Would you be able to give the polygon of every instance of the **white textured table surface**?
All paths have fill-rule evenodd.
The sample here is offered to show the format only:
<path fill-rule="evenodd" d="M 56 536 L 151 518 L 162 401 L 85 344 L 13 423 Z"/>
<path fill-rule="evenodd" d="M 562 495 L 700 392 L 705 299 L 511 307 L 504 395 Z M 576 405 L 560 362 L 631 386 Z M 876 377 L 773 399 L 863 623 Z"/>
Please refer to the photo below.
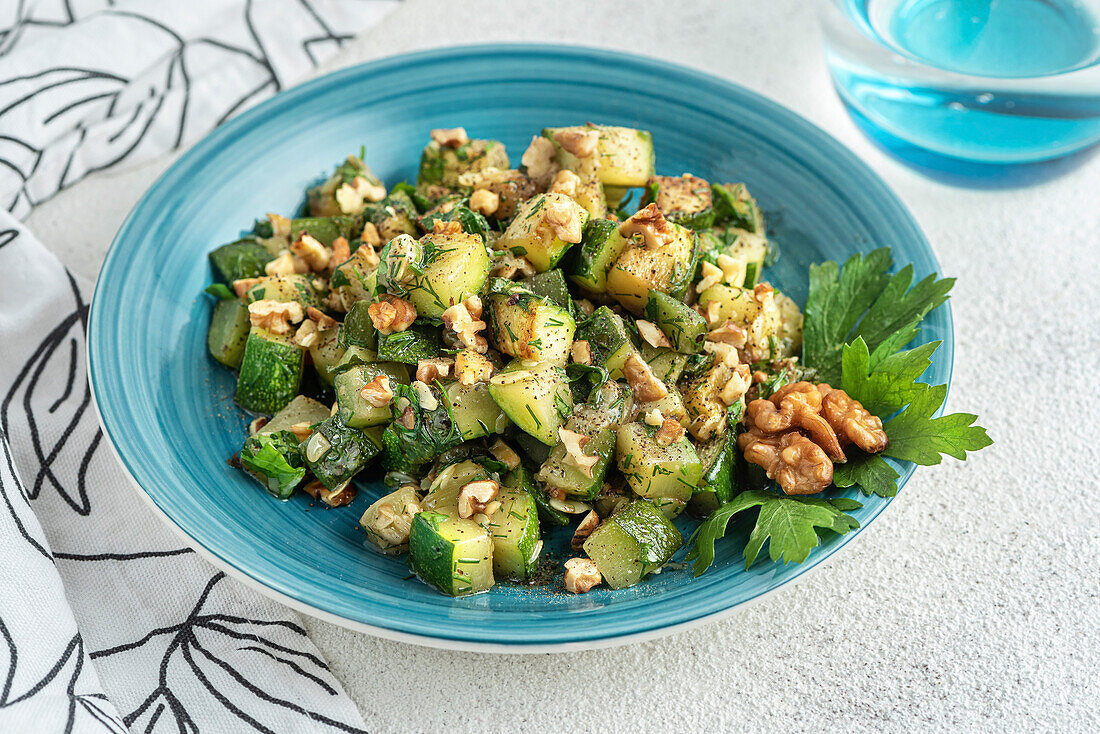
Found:
<path fill-rule="evenodd" d="M 907 169 L 860 136 L 826 81 L 811 3 L 798 0 L 696 2 L 678 11 L 665 2 L 468 2 L 413 0 L 351 46 L 329 68 L 430 46 L 490 41 L 563 42 L 642 52 L 710 72 L 763 93 L 809 118 L 848 145 L 892 185 L 923 226 L 947 274 L 960 278 L 952 298 L 956 327 L 956 363 L 949 410 L 977 412 L 997 444 L 968 460 L 919 470 L 895 503 L 827 566 L 732 618 L 655 642 L 568 655 L 492 656 L 438 651 L 376 639 L 307 618 L 311 634 L 360 706 L 371 731 L 515 731 L 522 727 L 577 732 L 691 731 L 902 730 L 1100 731 L 1100 511 L 1095 368 L 1100 339 L 1100 156 L 1095 151 L 1023 173 L 1014 186 L 966 188 Z M 135 169 L 91 177 L 35 210 L 28 224 L 76 272 L 93 278 L 115 231 L 132 205 L 172 158 Z"/>

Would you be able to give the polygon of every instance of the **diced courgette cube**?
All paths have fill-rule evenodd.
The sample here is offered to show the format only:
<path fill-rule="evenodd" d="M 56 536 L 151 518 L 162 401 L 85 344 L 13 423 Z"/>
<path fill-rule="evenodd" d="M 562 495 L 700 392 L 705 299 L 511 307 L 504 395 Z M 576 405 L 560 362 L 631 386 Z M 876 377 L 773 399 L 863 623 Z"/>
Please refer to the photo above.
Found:
<path fill-rule="evenodd" d="M 615 313 L 605 306 L 600 306 L 578 332 L 577 338 L 587 341 L 593 356 L 593 364 L 601 364 L 614 376 L 621 369 L 628 356 L 636 350 L 621 316 Z"/>
<path fill-rule="evenodd" d="M 454 423 L 463 440 L 470 440 L 504 432 L 511 423 L 507 416 L 494 401 L 489 391 L 489 385 L 481 381 L 470 385 L 464 385 L 456 381 L 445 385 L 445 394 L 451 407 Z"/>
<path fill-rule="evenodd" d="M 379 447 L 363 430 L 346 426 L 338 415 L 329 418 L 319 424 L 314 431 L 302 444 L 301 452 L 311 472 L 330 491 L 344 484 L 365 467 L 370 460 L 379 453 Z"/>
<path fill-rule="evenodd" d="M 293 427 L 303 424 L 307 426 L 314 426 L 330 417 L 331 411 L 329 407 L 318 401 L 303 395 L 298 395 L 272 417 L 257 433 L 262 434 L 283 431 L 291 431 Z"/>
<path fill-rule="evenodd" d="M 365 300 L 354 302 L 346 314 L 339 332 L 339 346 L 345 349 L 350 346 L 360 347 L 372 350 L 377 350 L 378 333 L 368 313 L 370 302 Z"/>
<path fill-rule="evenodd" d="M 648 574 L 664 565 L 683 544 L 682 535 L 670 521 L 648 501 L 639 500 L 626 505 L 601 524 L 583 544 L 585 552 L 596 564 L 605 581 L 614 589 L 626 588 L 637 583 Z"/>
<path fill-rule="evenodd" d="M 378 362 L 353 367 L 338 374 L 335 379 L 335 383 L 338 411 L 340 417 L 347 426 L 354 428 L 362 428 L 388 423 L 393 419 L 391 405 L 375 406 L 362 396 L 361 390 L 378 376 L 385 375 L 391 384 L 398 383 L 407 384 L 409 380 L 408 368 L 403 364 L 392 362 Z"/>
<path fill-rule="evenodd" d="M 556 445 L 558 440 L 557 430 L 572 411 L 572 397 L 563 368 L 552 364 L 542 363 L 530 364 L 516 358 L 493 378 L 489 387 L 490 394 L 503 411 L 519 428 L 550 447 Z"/>
<path fill-rule="evenodd" d="M 743 183 L 731 184 L 712 184 L 712 196 L 717 222 L 749 231 L 759 235 L 764 235 L 766 230 L 764 220 L 760 208 Z"/>
<path fill-rule="evenodd" d="M 695 271 L 696 239 L 694 231 L 670 222 L 666 225 L 672 230 L 671 240 L 658 247 L 650 247 L 644 242 L 632 241 L 630 247 L 623 252 L 609 272 L 607 278 L 607 292 L 633 313 L 642 313 L 649 290 L 657 290 L 671 295 L 676 298 L 682 297 Z M 627 225 L 640 214 L 635 214 L 620 226 L 620 231 L 629 231 Z"/>
<path fill-rule="evenodd" d="M 416 308 L 418 315 L 439 318 L 448 307 L 462 302 L 471 295 L 479 294 L 486 283 L 490 267 L 490 257 L 481 236 L 466 233 L 450 234 L 431 234 L 424 235 L 421 241 L 424 253 L 424 265 L 407 286 L 407 296 Z"/>
<path fill-rule="evenodd" d="M 667 176 L 652 176 L 647 183 L 647 197 L 642 201 L 643 205 L 654 201 L 668 220 L 693 229 L 705 229 L 711 227 L 715 220 L 710 183 L 703 179 L 689 174 L 677 177 Z"/>
<path fill-rule="evenodd" d="M 707 324 L 702 316 L 682 302 L 660 291 L 649 290 L 644 314 L 661 329 L 669 339 L 677 351 L 690 354 L 701 351 L 707 332 Z"/>
<path fill-rule="evenodd" d="M 522 489 L 502 486 L 499 494 L 500 508 L 490 515 L 486 527 L 493 544 L 493 562 L 494 576 L 499 579 L 508 578 L 523 580 L 530 578 L 536 569 L 542 547 L 538 516 L 538 510 L 534 497 Z"/>
<path fill-rule="evenodd" d="M 289 275 L 266 278 L 249 289 L 246 296 L 249 303 L 264 300 L 273 300 L 281 302 L 297 302 L 301 304 L 303 309 L 310 307 L 321 308 L 323 295 L 313 284 L 313 278 L 302 274 Z"/>
<path fill-rule="evenodd" d="M 380 361 L 397 362 L 414 365 L 420 360 L 433 358 L 439 356 L 442 346 L 439 329 L 428 324 L 415 324 L 406 330 L 389 334 L 379 334 L 377 341 L 377 357 Z"/>
<path fill-rule="evenodd" d="M 697 516 L 705 518 L 721 504 L 730 501 L 735 493 L 737 480 L 734 471 L 737 452 L 736 438 L 731 431 L 727 435 L 713 438 L 697 446 L 697 452 L 704 468 L 702 477 L 689 503 L 689 510 Z"/>
<path fill-rule="evenodd" d="M 426 510 L 416 515 L 412 523 L 409 542 L 411 566 L 421 579 L 449 596 L 458 596 L 486 591 L 494 585 L 493 566 L 493 545 L 489 532 L 475 521 L 432 510 Z"/>
<path fill-rule="evenodd" d="M 213 358 L 220 363 L 233 369 L 238 369 L 241 365 L 251 325 L 247 304 L 242 299 L 221 299 L 215 305 L 207 337 L 208 350 Z"/>
<path fill-rule="evenodd" d="M 304 365 L 304 353 L 289 336 L 278 335 L 258 327 L 252 327 L 246 343 L 236 390 L 236 400 L 241 407 L 258 413 L 273 414 L 288 404 L 298 393 Z"/>
<path fill-rule="evenodd" d="M 597 294 L 606 291 L 607 273 L 627 247 L 629 242 L 619 233 L 619 223 L 606 219 L 592 218 L 585 227 L 581 243 L 572 250 L 569 265 L 570 279 L 586 291 Z"/>
<path fill-rule="evenodd" d="M 697 487 L 702 475 L 702 465 L 694 448 L 686 436 L 668 446 L 661 446 L 643 424 L 629 422 L 618 429 L 616 454 L 618 466 L 632 489 L 639 496 L 654 502 L 661 508 L 674 513 L 682 509 Z"/>
<path fill-rule="evenodd" d="M 265 274 L 265 265 L 275 257 L 254 237 L 247 237 L 222 246 L 209 253 L 209 258 L 214 274 L 218 281 L 228 284 L 236 280 L 258 277 Z"/>
<path fill-rule="evenodd" d="M 568 311 L 547 298 L 541 297 L 518 285 L 508 284 L 506 292 L 489 295 L 488 300 L 494 343 L 501 352 L 522 359 L 549 363 L 564 366 L 568 360 L 576 326 L 575 321 Z"/>
<path fill-rule="evenodd" d="M 585 444 L 583 450 L 586 455 L 597 457 L 596 463 L 591 467 L 591 476 L 570 459 L 564 444 L 559 442 L 541 468 L 536 478 L 547 486 L 562 490 L 568 496 L 583 499 L 592 499 L 602 490 L 604 478 L 614 456 L 616 439 L 614 429 L 608 428 L 599 432 Z"/>
<path fill-rule="evenodd" d="M 562 208 L 580 220 L 581 227 L 590 219 L 588 211 L 564 194 L 556 193 L 539 194 L 523 204 L 506 230 L 494 246 L 498 249 L 507 249 L 518 255 L 525 255 L 539 272 L 553 268 L 575 242 L 566 242 L 559 237 L 545 220 L 548 207 Z"/>

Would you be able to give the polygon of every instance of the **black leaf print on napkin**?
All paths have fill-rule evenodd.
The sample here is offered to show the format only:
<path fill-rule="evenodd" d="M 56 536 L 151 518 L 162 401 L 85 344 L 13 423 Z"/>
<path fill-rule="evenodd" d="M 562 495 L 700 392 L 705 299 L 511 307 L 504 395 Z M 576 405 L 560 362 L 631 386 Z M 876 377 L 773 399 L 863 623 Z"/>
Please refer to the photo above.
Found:
<path fill-rule="evenodd" d="M 198 727 L 188 705 L 198 703 L 207 707 L 215 702 L 254 730 L 273 733 L 272 728 L 239 705 L 246 697 L 226 695 L 225 680 L 229 679 L 256 698 L 311 721 L 349 732 L 364 731 L 266 691 L 233 666 L 233 656 L 225 654 L 228 649 L 262 655 L 276 661 L 300 679 L 300 685 L 290 687 L 293 691 L 305 686 L 313 686 L 334 697 L 341 694 L 319 674 L 329 674 L 329 669 L 322 659 L 313 653 L 284 645 L 271 638 L 269 630 L 287 630 L 304 639 L 308 635 L 301 626 L 287 620 L 261 620 L 203 610 L 216 586 L 227 577 L 220 572 L 211 577 L 188 616 L 178 623 L 153 630 L 138 640 L 91 653 L 92 660 L 100 660 L 126 654 L 154 643 L 165 644 L 156 685 L 139 705 L 123 717 L 126 725 L 137 731 L 142 724 L 148 732 L 165 716 L 170 716 L 179 732 L 198 732 Z M 205 692 L 204 700 L 185 702 L 171 680 L 173 667 L 196 677 Z"/>

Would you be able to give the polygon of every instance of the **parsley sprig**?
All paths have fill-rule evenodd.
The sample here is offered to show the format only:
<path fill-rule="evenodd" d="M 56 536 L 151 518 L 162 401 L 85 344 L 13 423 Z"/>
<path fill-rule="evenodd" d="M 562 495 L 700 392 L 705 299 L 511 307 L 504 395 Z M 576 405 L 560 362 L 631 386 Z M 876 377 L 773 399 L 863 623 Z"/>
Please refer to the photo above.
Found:
<path fill-rule="evenodd" d="M 906 266 L 893 275 L 887 274 L 893 263 L 889 247 L 851 256 L 842 268 L 832 261 L 811 267 L 804 326 L 803 364 L 815 370 L 820 381 L 838 385 L 883 421 L 890 444 L 883 454 L 867 455 L 850 448 L 848 462 L 834 466 L 834 485 L 843 488 L 857 486 L 865 495 L 896 496 L 898 473 L 883 457 L 925 465 L 940 464 L 943 453 L 963 461 L 969 453 L 993 444 L 983 427 L 975 425 L 976 415 L 960 413 L 934 417 L 946 399 L 947 385 L 931 385 L 920 381 L 941 343 L 937 341 L 904 349 L 917 336 L 922 318 L 946 301 L 954 279 L 942 279 L 933 274 L 913 284 L 913 266 Z M 819 528 L 842 534 L 860 526 L 848 512 L 863 506 L 853 498 L 790 497 L 767 490 L 748 490 L 721 506 L 695 531 L 694 546 L 688 557 L 697 576 L 706 571 L 715 559 L 714 544 L 735 515 L 757 507 L 758 513 L 743 554 L 748 568 L 756 559 L 767 540 L 772 561 L 802 562 L 819 542 Z"/>

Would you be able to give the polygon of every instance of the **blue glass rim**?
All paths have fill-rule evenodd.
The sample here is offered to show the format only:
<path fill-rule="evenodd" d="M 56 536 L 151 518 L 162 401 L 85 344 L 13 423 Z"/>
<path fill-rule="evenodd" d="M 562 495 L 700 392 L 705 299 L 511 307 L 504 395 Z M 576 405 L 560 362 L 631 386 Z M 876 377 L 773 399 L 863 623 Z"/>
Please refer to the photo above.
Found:
<path fill-rule="evenodd" d="M 764 138 L 771 132 L 776 146 L 787 146 L 790 155 L 805 154 L 799 162 L 823 180 L 843 179 L 852 191 L 873 191 L 878 209 L 874 213 L 886 223 L 897 241 L 906 241 L 924 256 L 918 271 L 941 269 L 915 220 L 884 182 L 841 144 L 802 117 L 742 87 L 684 67 L 648 58 L 597 49 L 552 45 L 493 44 L 442 48 L 383 58 L 334 72 L 283 92 L 250 109 L 216 129 L 177 160 L 144 195 L 122 225 L 103 264 L 90 311 L 88 331 L 88 365 L 93 398 L 110 445 L 133 480 L 153 506 L 192 545 L 216 565 L 273 596 L 312 615 L 378 635 L 436 646 L 519 652 L 589 648 L 667 633 L 718 616 L 759 598 L 816 567 L 856 536 L 857 530 L 824 545 L 772 589 L 733 602 L 716 588 L 663 604 L 656 602 L 642 612 L 595 627 L 561 630 L 519 624 L 491 629 L 461 625 L 424 627 L 425 612 L 374 599 L 368 608 L 357 609 L 314 597 L 309 588 L 270 569 L 242 562 L 231 546 L 195 519 L 181 514 L 163 477 L 156 474 L 155 458 L 143 456 L 140 438 L 128 424 L 126 398 L 117 374 L 110 371 L 118 362 L 106 337 L 127 284 L 112 277 L 139 239 L 148 217 L 211 156 L 245 134 L 268 115 L 308 102 L 311 97 L 345 86 L 353 80 L 394 72 L 489 61 L 506 70 L 510 60 L 538 61 L 550 68 L 556 63 L 587 63 L 594 69 L 606 64 L 642 79 L 659 80 L 663 89 L 690 89 L 694 97 L 708 99 L 711 113 L 734 115 L 738 109 L 751 109 L 775 122 L 773 129 L 753 131 Z M 950 308 L 947 304 L 934 314 L 946 336 L 936 359 L 936 380 L 949 383 L 953 356 L 953 331 Z M 859 519 L 865 528 L 890 502 L 870 503 Z M 899 488 L 903 487 L 916 467 L 901 462 Z M 699 579 L 698 592 L 709 586 L 705 575 Z"/>

